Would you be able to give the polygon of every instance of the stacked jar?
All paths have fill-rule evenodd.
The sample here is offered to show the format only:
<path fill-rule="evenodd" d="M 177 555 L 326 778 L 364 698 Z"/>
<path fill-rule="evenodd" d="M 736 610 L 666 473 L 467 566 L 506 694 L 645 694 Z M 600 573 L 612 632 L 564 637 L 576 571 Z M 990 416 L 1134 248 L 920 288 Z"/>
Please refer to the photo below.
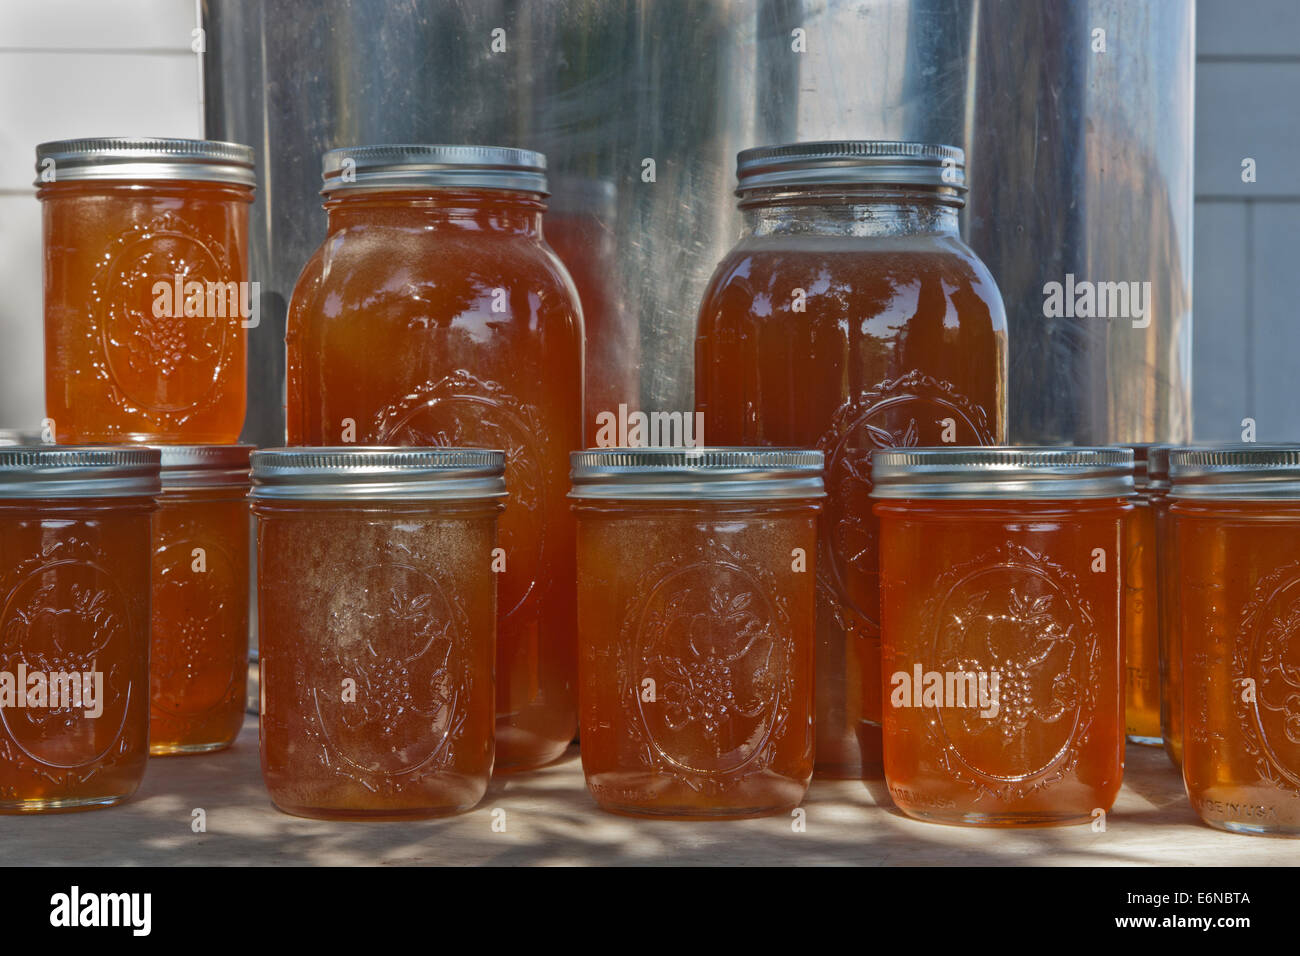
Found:
<path fill-rule="evenodd" d="M 136 558 L 110 569 L 126 583 L 103 589 L 86 581 L 65 589 L 53 583 L 41 589 L 43 632 L 55 646 L 108 646 L 118 629 L 149 628 L 149 641 L 133 641 L 126 656 L 104 676 L 106 699 L 130 698 L 119 739 L 154 754 L 216 750 L 232 742 L 242 722 L 248 641 L 248 521 L 246 504 L 248 447 L 235 445 L 245 417 L 246 329 L 257 325 L 257 294 L 247 275 L 248 215 L 255 184 L 252 149 L 232 143 L 155 138 L 90 138 L 47 143 L 37 147 L 37 195 L 43 206 L 46 414 L 40 439 L 65 449 L 87 468 L 108 467 L 107 486 L 114 487 L 113 469 L 148 456 L 159 507 L 124 511 L 122 515 L 152 515 L 141 581 Z M 47 445 L 21 447 L 38 472 L 54 451 Z M 70 740 L 79 731 L 55 719 L 46 728 L 64 726 Z M 74 633 L 90 624 L 94 634 Z"/>

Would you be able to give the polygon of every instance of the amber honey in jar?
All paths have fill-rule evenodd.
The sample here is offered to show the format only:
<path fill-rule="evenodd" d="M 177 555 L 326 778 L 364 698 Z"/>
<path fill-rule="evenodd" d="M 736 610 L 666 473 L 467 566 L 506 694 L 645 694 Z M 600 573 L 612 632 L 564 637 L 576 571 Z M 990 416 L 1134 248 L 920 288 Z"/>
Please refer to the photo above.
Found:
<path fill-rule="evenodd" d="M 468 448 L 345 447 L 262 450 L 252 454 L 252 508 L 256 517 L 262 770 L 273 803 L 291 814 L 328 818 L 396 818 L 441 815 L 470 809 L 484 796 L 494 759 L 494 680 L 497 520 L 505 490 L 503 452 Z"/>
<path fill-rule="evenodd" d="M 150 686 L 150 754 L 157 755 L 193 753 L 222 749 L 232 743 L 243 725 L 248 667 L 249 623 L 249 515 L 247 498 L 250 445 L 157 446 L 161 456 L 162 492 L 154 521 Z"/>
<path fill-rule="evenodd" d="M 0 448 L 0 700 L 0 812 L 60 811 L 116 804 L 134 793 L 143 777 L 148 754 L 150 522 L 158 487 L 159 453 L 142 447 L 19 445 Z"/>
<path fill-rule="evenodd" d="M 764 448 L 642 448 L 593 450 L 573 454 L 573 506 L 578 516 L 578 584 L 581 753 L 589 791 L 602 808 L 628 814 L 683 818 L 745 817 L 790 810 L 803 800 L 813 769 L 813 685 L 816 516 L 824 494 L 820 451 Z"/>
<path fill-rule="evenodd" d="M 1007 324 L 1001 298 L 989 271 L 958 235 L 958 214 L 965 191 L 963 150 L 940 145 L 866 141 L 793 144 L 747 150 L 738 155 L 738 191 L 746 232 L 717 267 L 701 304 L 696 353 L 696 397 L 710 441 L 722 444 L 819 447 L 825 454 L 827 503 L 820 519 L 817 615 L 817 774 L 824 776 L 880 776 L 878 525 L 870 506 L 870 456 L 877 449 L 945 444 L 982 445 L 1006 441 Z"/>
<path fill-rule="evenodd" d="M 324 157 L 328 237 L 308 262 L 295 288 L 287 321 L 287 424 L 289 445 L 370 444 L 409 446 L 477 446 L 504 449 L 509 502 L 499 525 L 506 569 L 499 575 L 497 687 L 497 768 L 504 771 L 539 766 L 562 755 L 576 729 L 576 629 L 574 605 L 573 518 L 566 501 L 569 452 L 582 446 L 583 326 L 577 295 L 568 273 L 542 236 L 547 186 L 543 155 L 525 150 L 467 146 L 372 146 L 332 151 Z"/>
<path fill-rule="evenodd" d="M 1124 754 L 1124 717 L 1122 621 L 1126 524 L 1133 509 L 1133 452 L 1118 448 L 971 448 L 884 450 L 873 456 L 873 490 L 880 527 L 885 776 L 893 803 L 913 818 L 950 824 L 1028 826 L 1087 822 L 1109 811 L 1120 788 Z"/>
<path fill-rule="evenodd" d="M 1161 746 L 1160 587 L 1158 552 L 1157 500 L 1163 500 L 1167 492 L 1158 474 L 1151 473 L 1152 445 L 1129 445 L 1135 457 L 1133 510 L 1130 514 L 1124 565 L 1124 627 L 1125 657 L 1124 679 L 1127 740 L 1135 744 Z"/>
<path fill-rule="evenodd" d="M 1183 726 L 1182 771 L 1189 799 L 1203 821 L 1220 829 L 1253 834 L 1300 834 L 1300 446 L 1253 444 L 1200 449 L 1181 448 L 1170 451 L 1171 507 L 1179 553 L 1177 632 L 1181 642 Z"/>
<path fill-rule="evenodd" d="M 1181 643 L 1178 631 L 1178 608 L 1179 556 L 1175 538 L 1176 526 L 1170 514 L 1169 485 L 1169 458 L 1173 445 L 1153 445 L 1148 449 L 1147 472 L 1147 492 L 1154 519 L 1157 549 L 1158 603 L 1158 644 L 1160 684 L 1160 735 L 1165 752 L 1176 766 L 1180 766 L 1182 758 L 1182 674 Z"/>
<path fill-rule="evenodd" d="M 58 443 L 132 441 L 171 443 L 234 443 L 239 437 L 245 417 L 246 331 L 258 321 L 256 297 L 248 276 L 248 211 L 254 195 L 253 149 L 243 145 L 211 141 L 118 137 L 78 139 L 43 144 L 37 148 L 38 198 L 43 202 L 46 412 Z"/>

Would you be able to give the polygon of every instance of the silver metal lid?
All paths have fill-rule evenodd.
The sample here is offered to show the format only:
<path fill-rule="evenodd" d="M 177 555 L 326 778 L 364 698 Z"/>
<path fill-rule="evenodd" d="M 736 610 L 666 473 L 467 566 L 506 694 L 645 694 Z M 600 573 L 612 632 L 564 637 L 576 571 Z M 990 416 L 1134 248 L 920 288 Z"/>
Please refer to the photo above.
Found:
<path fill-rule="evenodd" d="M 966 192 L 964 150 L 946 145 L 890 141 L 824 141 L 786 144 L 747 149 L 739 153 L 737 159 L 738 195 L 751 189 L 835 185 L 892 185 L 950 188 L 955 195 Z"/>
<path fill-rule="evenodd" d="M 80 180 L 151 180 L 213 182 L 255 187 L 254 150 L 246 145 L 219 141 L 166 138 L 122 137 L 100 137 L 75 139 L 43 143 L 36 147 L 37 188 L 53 183 Z"/>
<path fill-rule="evenodd" d="M 946 447 L 881 450 L 872 452 L 872 497 L 887 499 L 922 498 L 975 499 L 1059 499 L 1124 497 L 1134 493 L 1132 449 L 1113 447 L 1052 447 L 1048 446 L 998 447 L 953 446 Z"/>
<path fill-rule="evenodd" d="M 1241 444 L 1210 447 L 1173 448 L 1169 453 L 1170 497 L 1178 498 L 1252 499 L 1300 499 L 1300 444 Z"/>
<path fill-rule="evenodd" d="M 650 447 L 594 449 L 571 453 L 572 499 L 643 499 L 738 500 L 809 498 L 824 497 L 823 453 L 817 450 L 756 447 L 724 447 L 678 448 Z"/>
<path fill-rule="evenodd" d="M 253 499 L 376 500 L 460 500 L 504 497 L 506 490 L 504 476 L 505 452 L 475 448 L 345 446 L 337 447 L 306 447 L 257 450 L 251 455 Z"/>
<path fill-rule="evenodd" d="M 158 449 L 145 446 L 90 446 L 34 444 L 0 447 L 0 499 L 88 498 L 142 496 L 153 496 L 160 491 L 159 475 L 160 457 Z"/>
<path fill-rule="evenodd" d="M 330 150 L 323 155 L 323 195 L 352 190 L 443 188 L 487 189 L 547 193 L 546 158 L 539 152 L 514 148 L 467 145 L 396 145 L 360 146 Z"/>
<path fill-rule="evenodd" d="M 155 445 L 161 456 L 161 480 L 164 491 L 197 488 L 246 487 L 249 483 L 250 455 L 256 446 L 248 445 Z"/>

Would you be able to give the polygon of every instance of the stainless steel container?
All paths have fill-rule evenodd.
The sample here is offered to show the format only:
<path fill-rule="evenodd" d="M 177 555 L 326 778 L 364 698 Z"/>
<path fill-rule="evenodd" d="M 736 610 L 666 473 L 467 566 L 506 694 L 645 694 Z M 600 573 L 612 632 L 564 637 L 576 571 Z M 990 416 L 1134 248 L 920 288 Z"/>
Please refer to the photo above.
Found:
<path fill-rule="evenodd" d="M 283 440 L 283 315 L 297 273 L 325 231 L 318 190 L 321 152 L 369 142 L 493 143 L 543 150 L 557 188 L 547 229 L 563 220 L 568 261 L 583 295 L 589 334 L 588 418 L 623 401 L 640 410 L 685 411 L 692 406 L 692 354 L 696 310 L 709 275 L 738 232 L 733 163 L 741 148 L 800 139 L 875 138 L 951 143 L 966 148 L 970 187 L 963 232 L 999 281 L 1011 326 L 1010 424 L 1013 441 L 1090 443 L 1188 440 L 1190 431 L 1193 8 L 1190 0 L 1043 0 L 497 0 L 370 3 L 359 0 L 204 0 L 206 136 L 252 144 L 264 159 L 252 233 L 253 276 L 263 282 L 262 328 L 252 332 L 248 439 L 269 445 Z M 1150 307 L 1145 317 L 1093 318 L 1048 315 L 1048 283 L 1073 291 L 1078 283 L 1138 283 Z"/>

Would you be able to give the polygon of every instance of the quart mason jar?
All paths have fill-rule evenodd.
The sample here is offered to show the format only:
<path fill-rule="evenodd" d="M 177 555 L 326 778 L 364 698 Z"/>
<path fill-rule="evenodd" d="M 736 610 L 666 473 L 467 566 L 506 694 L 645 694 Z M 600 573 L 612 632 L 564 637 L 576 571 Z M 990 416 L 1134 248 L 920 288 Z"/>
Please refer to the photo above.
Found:
<path fill-rule="evenodd" d="M 1203 821 L 1217 828 L 1242 833 L 1300 835 L 1300 446 L 1252 444 L 1201 449 L 1181 448 L 1170 451 L 1171 507 L 1179 551 L 1178 604 L 1182 670 L 1183 739 L 1182 770 L 1189 799 Z"/>
<path fill-rule="evenodd" d="M 629 814 L 681 818 L 745 817 L 791 810 L 800 803 L 811 779 L 813 756 L 813 643 L 816 516 L 823 498 L 822 455 L 815 450 L 715 447 L 699 449 L 650 448 L 590 450 L 573 454 L 573 503 L 578 516 L 581 736 L 582 760 L 589 790 L 601 808 Z"/>
<path fill-rule="evenodd" d="M 257 522 L 258 601 L 262 772 L 274 804 L 285 812 L 316 818 L 417 818 L 466 811 L 484 796 L 494 762 L 494 671 L 497 577 L 493 569 L 498 515 L 504 495 L 503 452 L 478 449 L 354 447 L 267 449 L 252 454 L 252 506 Z"/>
<path fill-rule="evenodd" d="M 327 152 L 324 159 L 328 235 L 306 265 L 293 293 L 287 321 L 287 418 L 289 445 L 370 444 L 412 446 L 473 446 L 504 449 L 509 502 L 499 526 L 506 567 L 499 580 L 497 766 L 504 770 L 529 768 L 555 760 L 569 745 L 576 729 L 573 517 L 567 506 L 568 454 L 582 446 L 583 326 L 577 295 L 568 273 L 542 237 L 547 188 L 543 155 L 523 150 L 470 146 L 364 146 Z"/>
<path fill-rule="evenodd" d="M 239 144 L 201 140 L 113 137 L 48 142 L 37 147 L 38 196 L 43 206 L 46 412 L 58 443 L 133 441 L 178 444 L 226 444 L 236 442 L 244 424 L 246 397 L 246 330 L 258 320 L 256 298 L 248 276 L 248 212 L 254 197 L 253 149 Z"/>
<path fill-rule="evenodd" d="M 20 445 L 0 448 L 0 812 L 58 811 L 112 805 L 136 792 L 149 756 L 149 637 L 151 517 L 159 487 L 159 451 L 145 447 Z"/>
<path fill-rule="evenodd" d="M 877 452 L 873 462 L 875 508 L 880 520 L 885 776 L 892 800 L 907 815 L 930 822 L 994 826 L 1033 826 L 1087 822 L 1110 809 L 1120 789 L 1124 763 L 1123 625 L 1124 537 L 1133 506 L 1132 451 L 1120 448 L 920 448 Z"/>
<path fill-rule="evenodd" d="M 817 774 L 843 777 L 880 776 L 880 681 L 860 676 L 878 669 L 880 648 L 876 521 L 870 506 L 870 457 L 876 449 L 946 444 L 979 445 L 1006 441 L 1007 321 L 992 275 L 958 235 L 958 213 L 966 190 L 962 150 L 939 145 L 867 141 L 802 143 L 746 150 L 738 156 L 739 197 L 746 227 L 740 240 L 717 267 L 701 304 L 696 355 L 696 400 L 712 444 L 817 447 L 825 453 L 827 498 L 819 530 L 817 641 Z"/>

